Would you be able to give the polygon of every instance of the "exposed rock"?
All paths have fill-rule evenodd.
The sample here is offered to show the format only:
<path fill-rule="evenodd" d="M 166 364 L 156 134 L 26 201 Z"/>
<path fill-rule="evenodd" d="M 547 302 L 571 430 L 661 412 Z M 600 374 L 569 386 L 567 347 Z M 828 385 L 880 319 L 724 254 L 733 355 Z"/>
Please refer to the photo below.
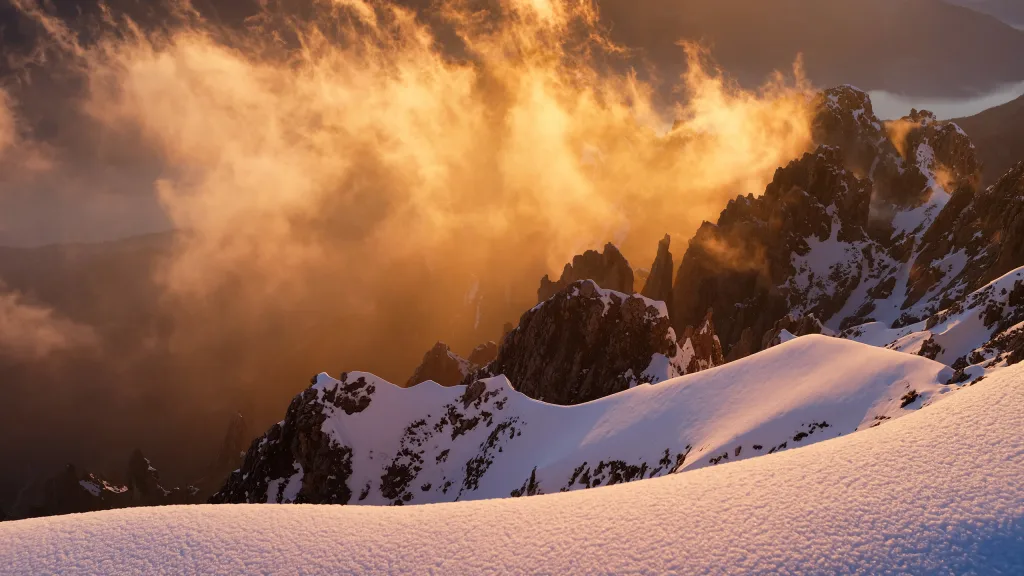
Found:
<path fill-rule="evenodd" d="M 698 329 L 695 330 L 691 327 L 687 327 L 684 333 L 684 354 L 692 350 L 692 355 L 686 365 L 686 373 L 694 373 L 724 364 L 725 362 L 720 341 L 714 331 L 713 318 L 713 310 L 709 309 Z"/>
<path fill-rule="evenodd" d="M 97 474 L 81 471 L 70 463 L 59 474 L 25 489 L 16 503 L 11 515 L 15 519 L 97 511 L 128 507 L 199 503 L 201 499 L 195 487 L 165 489 L 159 482 L 159 473 L 137 449 L 129 459 L 127 486 L 108 481 Z"/>
<path fill-rule="evenodd" d="M 911 286 L 904 304 L 905 308 L 915 304 L 940 282 L 955 287 L 942 296 L 946 302 L 952 302 L 1017 268 L 1024 265 L 1024 162 L 1020 162 L 986 191 L 976 192 L 970 187 L 959 187 L 937 217 L 933 226 L 923 235 L 920 250 L 911 270 Z M 966 263 L 958 275 L 950 279 L 939 263 L 953 254 L 962 251 L 966 257 Z"/>
<path fill-rule="evenodd" d="M 794 337 L 798 337 L 813 334 L 820 334 L 824 331 L 824 327 L 818 319 L 809 314 L 798 319 L 794 319 L 791 315 L 787 315 L 775 323 L 772 329 L 765 333 L 762 339 L 761 348 L 766 349 L 781 343 L 780 336 L 784 331 Z"/>
<path fill-rule="evenodd" d="M 637 295 L 629 295 L 600 288 L 591 280 L 574 282 L 523 315 L 517 328 L 506 337 L 494 362 L 468 378 L 473 380 L 492 375 L 504 375 L 516 384 L 517 390 L 531 397 L 555 404 L 578 404 L 613 394 L 642 382 L 656 382 L 685 373 L 690 359 L 685 357 L 672 329 L 664 305 Z"/>
<path fill-rule="evenodd" d="M 453 386 L 459 384 L 466 375 L 470 372 L 471 366 L 469 362 L 451 351 L 447 345 L 438 341 L 424 356 L 423 360 L 406 383 L 407 387 L 431 380 L 445 386 Z"/>
<path fill-rule="evenodd" d="M 210 503 L 289 502 L 327 504 L 347 504 L 354 495 L 347 482 L 352 471 L 351 447 L 341 445 L 322 428 L 324 420 L 339 412 L 351 415 L 362 412 L 372 404 L 377 384 L 363 376 L 352 376 L 342 372 L 339 381 L 330 386 L 310 387 L 293 399 L 283 420 L 272 426 L 264 436 L 253 441 L 246 455 L 242 468 L 232 473 L 224 487 L 210 499 Z"/>
<path fill-rule="evenodd" d="M 695 323 L 707 308 L 729 312 L 715 317 L 715 327 L 729 358 L 735 360 L 772 344 L 783 329 L 800 336 L 810 328 L 783 324 L 813 316 L 816 324 L 857 339 L 864 325 L 877 321 L 888 328 L 914 330 L 914 325 L 949 308 L 994 279 L 1024 264 L 1024 164 L 984 192 L 976 192 L 979 168 L 972 143 L 954 123 L 938 121 L 932 113 L 914 110 L 903 119 L 884 124 L 874 116 L 867 94 L 848 86 L 825 91 L 819 99 L 813 138 L 826 145 L 779 170 L 762 197 L 740 197 L 729 203 L 716 224 L 704 223 L 690 242 L 676 275 L 671 312 L 676 331 Z"/>
<path fill-rule="evenodd" d="M 728 363 L 747 357 L 757 351 L 757 346 L 754 342 L 753 330 L 748 327 L 743 330 L 739 339 L 735 345 L 733 345 L 728 355 L 725 356 L 725 361 Z"/>
<path fill-rule="evenodd" d="M 730 311 L 715 318 L 715 328 L 725 348 L 731 350 L 748 327 L 755 334 L 764 334 L 781 318 L 795 309 L 829 319 L 844 305 L 848 295 L 860 284 L 862 253 L 849 250 L 833 268 L 828 278 L 820 278 L 799 259 L 811 251 L 811 244 L 829 241 L 862 242 L 867 240 L 871 183 L 845 170 L 842 154 L 837 149 L 824 147 L 778 170 L 762 197 L 740 197 L 730 202 L 720 217 L 717 225 L 705 222 L 691 241 L 679 268 L 673 290 L 673 325 L 679 330 L 698 322 L 709 308 Z"/>
<path fill-rule="evenodd" d="M 607 243 L 602 254 L 592 250 L 587 250 L 584 254 L 575 256 L 571 264 L 566 264 L 558 281 L 554 282 L 546 275 L 542 278 L 538 292 L 538 302 L 544 302 L 563 289 L 573 283 L 582 280 L 593 280 L 599 286 L 606 289 L 629 294 L 633 293 L 634 281 L 632 268 L 617 248 L 613 244 Z"/>
<path fill-rule="evenodd" d="M 247 449 L 252 439 L 246 422 L 241 413 L 235 413 L 229 420 L 218 456 L 211 463 L 204 477 L 195 483 L 204 499 L 218 490 L 224 483 L 230 474 L 241 466 Z"/>
<path fill-rule="evenodd" d="M 657 254 L 645 283 L 640 293 L 649 299 L 665 302 L 671 308 L 672 287 L 674 268 L 672 255 L 670 249 L 671 236 L 667 235 L 659 242 Z"/>
<path fill-rule="evenodd" d="M 445 386 L 452 386 L 460 384 L 465 377 L 472 371 L 489 363 L 497 357 L 498 347 L 493 341 L 478 345 L 471 353 L 468 360 L 451 351 L 446 344 L 439 342 L 424 355 L 423 360 L 406 383 L 406 388 L 430 380 Z"/>
<path fill-rule="evenodd" d="M 496 343 L 491 341 L 476 347 L 471 353 L 468 359 L 469 363 L 474 367 L 479 367 L 487 364 L 496 359 L 498 352 L 498 347 Z"/>
<path fill-rule="evenodd" d="M 819 94 L 815 107 L 816 113 L 812 122 L 813 138 L 816 144 L 843 149 L 845 166 L 862 178 L 879 169 L 879 163 L 887 164 L 880 169 L 884 171 L 896 172 L 897 152 L 889 140 L 882 124 L 874 114 L 871 100 L 866 93 L 848 85 L 829 89 Z"/>

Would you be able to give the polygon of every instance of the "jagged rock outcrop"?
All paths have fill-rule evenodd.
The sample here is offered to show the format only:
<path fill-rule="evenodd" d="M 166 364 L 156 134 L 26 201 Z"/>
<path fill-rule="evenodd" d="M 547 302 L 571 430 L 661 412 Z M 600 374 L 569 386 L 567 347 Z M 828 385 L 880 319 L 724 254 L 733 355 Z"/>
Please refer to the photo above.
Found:
<path fill-rule="evenodd" d="M 498 347 L 495 342 L 490 341 L 476 347 L 470 354 L 468 360 L 471 365 L 475 367 L 479 367 L 487 364 L 493 361 L 498 356 Z"/>
<path fill-rule="evenodd" d="M 96 474 L 80 470 L 73 465 L 67 465 L 61 473 L 25 489 L 11 512 L 12 518 L 16 519 L 105 510 L 128 507 L 199 503 L 202 499 L 195 487 L 166 489 L 159 482 L 159 473 L 137 449 L 130 457 L 125 484 L 114 483 Z"/>
<path fill-rule="evenodd" d="M 664 304 L 636 295 L 629 295 L 601 288 L 590 279 L 572 283 L 522 316 L 518 327 L 508 334 L 499 349 L 497 360 L 469 376 L 470 380 L 488 376 L 505 375 L 523 393 L 530 397 L 557 404 L 577 404 L 610 395 L 643 382 L 656 382 L 685 373 L 690 358 L 685 357 L 670 324 Z"/>
<path fill-rule="evenodd" d="M 361 375 L 350 376 L 343 373 L 339 382 L 328 388 L 310 387 L 292 400 L 283 421 L 273 425 L 267 433 L 253 441 L 246 454 L 242 468 L 233 472 L 222 489 L 209 499 L 211 503 L 266 502 L 300 502 L 324 504 L 347 504 L 352 497 L 352 491 L 347 483 L 351 472 L 351 448 L 341 445 L 323 429 L 324 421 L 339 411 L 349 415 L 360 413 L 369 406 L 377 390 L 377 383 Z"/>
<path fill-rule="evenodd" d="M 240 412 L 236 412 L 230 419 L 222 444 L 221 449 L 213 467 L 217 471 L 223 473 L 225 478 L 227 474 L 236 469 L 241 465 L 245 452 L 252 437 L 246 421 Z"/>
<path fill-rule="evenodd" d="M 746 357 L 754 353 L 759 350 L 758 346 L 755 341 L 752 329 L 748 327 L 743 329 L 739 339 L 731 348 L 725 358 L 726 363 L 732 362 Z"/>
<path fill-rule="evenodd" d="M 406 383 L 406 388 L 430 380 L 445 386 L 453 386 L 462 382 L 464 378 L 474 370 L 489 363 L 497 357 L 498 347 L 494 342 L 488 342 L 475 347 L 467 360 L 455 353 L 445 343 L 439 342 L 424 355 L 423 360 Z"/>
<path fill-rule="evenodd" d="M 895 172 L 898 153 L 888 138 L 883 124 L 874 114 L 872 103 L 868 94 L 854 87 L 846 85 L 828 89 L 819 94 L 815 106 L 815 114 L 812 120 L 812 136 L 815 143 L 841 149 L 844 153 L 845 166 L 860 177 L 868 176 L 879 169 L 883 172 Z"/>
<path fill-rule="evenodd" d="M 799 318 L 795 319 L 791 315 L 787 315 L 775 323 L 772 329 L 765 333 L 762 338 L 761 345 L 761 349 L 766 349 L 778 345 L 784 341 L 780 337 L 783 332 L 787 333 L 792 337 L 798 337 L 813 334 L 822 334 L 826 330 L 820 321 L 812 314 L 808 314 Z"/>
<path fill-rule="evenodd" d="M 640 293 L 644 296 L 653 300 L 665 302 L 671 308 L 672 289 L 674 268 L 673 259 L 670 249 L 671 236 L 666 235 L 659 243 L 656 257 Z"/>
<path fill-rule="evenodd" d="M 459 384 L 470 371 L 471 366 L 467 360 L 451 351 L 447 345 L 438 341 L 424 356 L 423 360 L 406 383 L 407 387 L 431 380 L 445 386 L 451 386 Z"/>
<path fill-rule="evenodd" d="M 19 519 L 95 511 L 123 507 L 127 501 L 125 494 L 127 488 L 110 482 L 92 473 L 82 471 L 69 463 L 61 472 L 23 490 L 11 511 L 12 519 Z"/>
<path fill-rule="evenodd" d="M 955 124 L 939 121 L 928 111 L 916 111 L 897 121 L 884 124 L 874 116 L 868 95 L 847 85 L 821 94 L 814 123 L 814 138 L 824 146 L 778 170 L 762 197 L 744 196 L 729 203 L 716 224 L 704 223 L 690 243 L 680 265 L 673 288 L 672 321 L 677 330 L 698 320 L 707 308 L 730 311 L 715 318 L 715 327 L 730 360 L 741 358 L 772 343 L 782 327 L 775 325 L 787 315 L 798 318 L 814 317 L 822 326 L 855 338 L 858 326 L 879 323 L 897 329 L 926 319 L 998 276 L 1020 265 L 1019 174 L 1012 172 L 989 191 L 975 192 L 979 169 L 970 140 Z"/>
<path fill-rule="evenodd" d="M 808 261 L 801 259 L 821 244 L 865 242 L 869 238 L 867 229 L 871 191 L 870 182 L 856 177 L 845 168 L 841 152 L 835 148 L 823 147 L 778 170 L 762 197 L 740 197 L 730 202 L 716 224 L 705 222 L 692 240 L 682 260 L 673 289 L 673 325 L 680 330 L 701 320 L 708 309 L 731 311 L 716 317 L 715 328 L 728 349 L 739 341 L 745 329 L 750 328 L 754 334 L 763 334 L 796 306 L 825 319 L 834 315 L 860 281 L 862 253 L 856 249 L 842 251 L 825 276 Z"/>
<path fill-rule="evenodd" d="M 601 287 L 606 289 L 629 294 L 633 293 L 634 287 L 633 271 L 628 262 L 617 248 L 613 244 L 607 243 L 602 254 L 592 250 L 587 250 L 584 254 L 575 256 L 571 264 L 566 264 L 558 281 L 554 282 L 546 275 L 542 278 L 538 292 L 538 302 L 544 302 L 563 289 L 573 283 L 582 280 L 592 280 Z"/>
<path fill-rule="evenodd" d="M 714 331 L 713 316 L 713 310 L 709 308 L 704 319 L 697 329 L 688 326 L 684 332 L 684 356 L 689 356 L 689 360 L 686 365 L 685 373 L 693 373 L 722 365 L 725 361 L 720 341 Z"/>
<path fill-rule="evenodd" d="M 997 279 L 956 302 L 952 306 L 917 323 L 882 332 L 883 338 L 878 337 L 879 328 L 875 326 L 862 326 L 851 330 L 845 336 L 856 339 L 865 338 L 902 352 L 920 355 L 946 364 L 957 370 L 949 382 L 958 383 L 979 381 L 992 372 L 1020 362 L 1024 357 L 1024 266 Z"/>
<path fill-rule="evenodd" d="M 217 455 L 208 467 L 203 477 L 196 481 L 194 485 L 198 490 L 197 498 L 204 500 L 221 488 L 230 474 L 241 466 L 244 456 L 252 438 L 246 421 L 240 412 L 237 412 L 230 417 L 220 448 Z"/>
<path fill-rule="evenodd" d="M 971 187 L 962 186 L 957 189 L 937 217 L 933 226 L 923 235 L 920 248 L 910 273 L 910 285 L 904 307 L 913 306 L 941 283 L 953 286 L 943 297 L 940 307 L 944 308 L 971 292 L 1014 269 L 1024 265 L 1024 162 L 1020 162 L 986 191 L 975 192 Z M 965 260 L 958 274 L 951 277 L 943 262 L 959 252 Z"/>
<path fill-rule="evenodd" d="M 166 488 L 160 483 L 159 472 L 143 454 L 140 450 L 135 450 L 129 460 L 125 495 L 131 500 L 127 506 L 152 506 L 196 503 L 201 502 L 200 491 L 197 487 L 190 485 L 183 488 L 176 487 Z"/>

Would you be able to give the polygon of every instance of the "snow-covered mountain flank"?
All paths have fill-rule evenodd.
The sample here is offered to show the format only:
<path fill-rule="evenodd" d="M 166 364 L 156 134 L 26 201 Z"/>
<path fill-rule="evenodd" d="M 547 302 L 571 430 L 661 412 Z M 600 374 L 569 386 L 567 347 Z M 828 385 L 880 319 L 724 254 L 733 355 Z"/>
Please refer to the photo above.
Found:
<path fill-rule="evenodd" d="M 1018 362 L 1024 354 L 1024 245 L 1024 163 L 985 190 L 978 190 L 980 167 L 969 139 L 956 125 L 915 110 L 899 121 L 883 123 L 874 116 L 868 95 L 848 85 L 821 93 L 814 124 L 817 149 L 779 169 L 763 194 L 739 197 L 727 206 L 716 223 L 705 223 L 687 246 L 675 275 L 667 236 L 640 287 L 629 263 L 613 245 L 575 257 L 558 280 L 541 279 L 537 303 L 495 344 L 480 346 L 466 361 L 439 342 L 403 389 L 365 373 L 321 374 L 291 404 L 285 418 L 251 446 L 244 463 L 212 501 L 404 504 L 543 494 L 621 483 L 769 454 L 877 426 L 926 405 L 961 386 Z"/>
<path fill-rule="evenodd" d="M 430 382 L 405 390 L 365 373 L 345 373 L 338 380 L 321 373 L 310 388 L 292 402 L 285 419 L 252 445 L 244 463 L 212 502 L 411 504 L 540 494 L 610 485 L 765 455 L 869 428 L 922 407 L 956 388 L 946 384 L 953 370 L 928 359 L 824 336 L 810 336 L 789 341 L 765 352 L 721 367 L 632 389 L 581 405 L 561 407 L 534 400 L 515 390 L 505 376 L 480 379 L 466 387 L 445 388 Z"/>
<path fill-rule="evenodd" d="M 321 373 L 292 402 L 282 420 L 253 442 L 211 503 L 416 504 L 541 495 L 620 484 L 769 455 L 881 426 L 924 408 L 927 413 L 966 386 L 999 378 L 1024 358 L 1024 162 L 984 190 L 979 187 L 981 167 L 969 138 L 957 125 L 916 110 L 896 122 L 879 122 L 865 93 L 845 85 L 818 95 L 813 149 L 778 170 L 763 194 L 740 196 L 727 205 L 716 222 L 705 222 L 675 261 L 666 235 L 650 268 L 638 274 L 614 244 L 576 256 L 557 280 L 544 276 L 537 291 L 538 301 L 496 342 L 483 343 L 464 358 L 443 343 L 437 343 L 406 382 L 396 385 L 365 372 Z M 118 507 L 101 503 L 74 511 Z M 108 487 L 97 484 L 101 501 Z"/>
<path fill-rule="evenodd" d="M 1019 574 L 1024 568 L 1024 493 L 1021 483 L 1024 449 L 1024 367 L 1018 365 L 993 376 L 984 383 L 946 394 L 948 398 L 896 421 L 800 449 L 652 480 L 572 493 L 402 508 L 346 506 L 198 506 L 122 510 L 0 524 L 0 562 L 10 574 L 58 573 L 87 574 L 102 572 L 235 574 L 239 572 L 537 574 L 742 573 Z M 873 361 L 933 369 L 931 362 L 851 343 L 829 343 L 869 351 Z M 622 395 L 636 398 L 659 391 L 651 385 Z M 839 358 L 834 370 L 860 371 Z M 683 377 L 677 388 L 702 376 Z M 599 427 L 590 435 L 596 440 L 606 428 Z M 785 391 L 788 382 L 771 380 Z M 596 403 L 562 410 L 582 410 Z"/>

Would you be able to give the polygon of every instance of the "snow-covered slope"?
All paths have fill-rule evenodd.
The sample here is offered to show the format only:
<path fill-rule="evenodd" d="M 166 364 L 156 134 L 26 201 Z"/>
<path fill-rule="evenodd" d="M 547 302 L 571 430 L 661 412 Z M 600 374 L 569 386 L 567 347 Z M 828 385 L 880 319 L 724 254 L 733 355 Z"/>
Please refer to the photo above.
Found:
<path fill-rule="evenodd" d="M 797 450 L 659 479 L 579 492 L 534 497 L 399 508 L 371 507 L 242 505 L 134 509 L 0 523 L 0 565 L 6 573 L 250 573 L 669 574 L 800 573 L 1019 574 L 1024 572 L 1024 404 L 1024 366 L 1014 366 L 896 422 Z M 832 373 L 840 374 L 855 362 L 839 358 Z M 858 359 L 866 366 L 882 356 Z"/>
<path fill-rule="evenodd" d="M 994 281 L 925 321 L 901 328 L 888 328 L 880 322 L 871 323 L 849 330 L 845 336 L 858 341 L 931 358 L 958 369 L 953 378 L 958 381 L 976 380 L 992 372 L 1019 362 L 1024 354 L 1024 268 L 1019 268 Z"/>
<path fill-rule="evenodd" d="M 504 376 L 480 380 L 469 386 L 445 388 L 429 382 L 403 390 L 366 373 L 347 373 L 338 381 L 324 374 L 292 403 L 285 419 L 252 445 L 244 463 L 214 500 L 220 502 L 280 502 L 385 504 L 422 503 L 529 495 L 603 486 L 774 453 L 867 428 L 917 409 L 953 388 L 945 385 L 953 370 L 928 359 L 825 336 L 804 336 L 732 364 L 651 385 L 644 385 L 583 405 L 557 406 L 533 400 L 515 391 Z"/>

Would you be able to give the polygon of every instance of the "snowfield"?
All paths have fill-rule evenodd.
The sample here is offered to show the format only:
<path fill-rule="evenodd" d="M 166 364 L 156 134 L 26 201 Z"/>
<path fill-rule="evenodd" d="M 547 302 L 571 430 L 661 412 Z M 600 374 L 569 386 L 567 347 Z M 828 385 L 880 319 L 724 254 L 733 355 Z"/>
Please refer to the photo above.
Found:
<path fill-rule="evenodd" d="M 934 404 L 886 424 L 799 449 L 665 477 L 596 489 L 532 497 L 405 507 L 232 505 L 131 509 L 0 523 L 0 571 L 12 574 L 59 573 L 446 573 L 479 574 L 534 573 L 559 574 L 703 573 L 1024 574 L 1024 363 L 1000 371 L 979 384 L 955 390 Z M 850 369 L 838 357 L 836 373 Z M 799 346 L 802 337 L 778 348 Z"/>
<path fill-rule="evenodd" d="M 263 437 L 225 489 L 225 502 L 276 503 L 421 504 L 556 493 L 628 482 L 775 453 L 868 428 L 915 411 L 957 388 L 946 384 L 954 371 L 929 359 L 835 338 L 816 335 L 798 338 L 736 362 L 651 385 L 643 385 L 581 405 L 557 406 L 534 400 L 514 390 L 505 376 L 489 377 L 470 386 L 442 387 L 429 381 L 404 390 L 367 373 L 348 372 L 341 381 L 321 373 L 276 430 Z M 292 431 L 317 426 L 324 434 L 317 445 L 329 445 L 346 467 L 317 473 L 318 461 Z M 326 496 L 302 491 L 306 474 L 336 476 L 347 489 Z"/>

